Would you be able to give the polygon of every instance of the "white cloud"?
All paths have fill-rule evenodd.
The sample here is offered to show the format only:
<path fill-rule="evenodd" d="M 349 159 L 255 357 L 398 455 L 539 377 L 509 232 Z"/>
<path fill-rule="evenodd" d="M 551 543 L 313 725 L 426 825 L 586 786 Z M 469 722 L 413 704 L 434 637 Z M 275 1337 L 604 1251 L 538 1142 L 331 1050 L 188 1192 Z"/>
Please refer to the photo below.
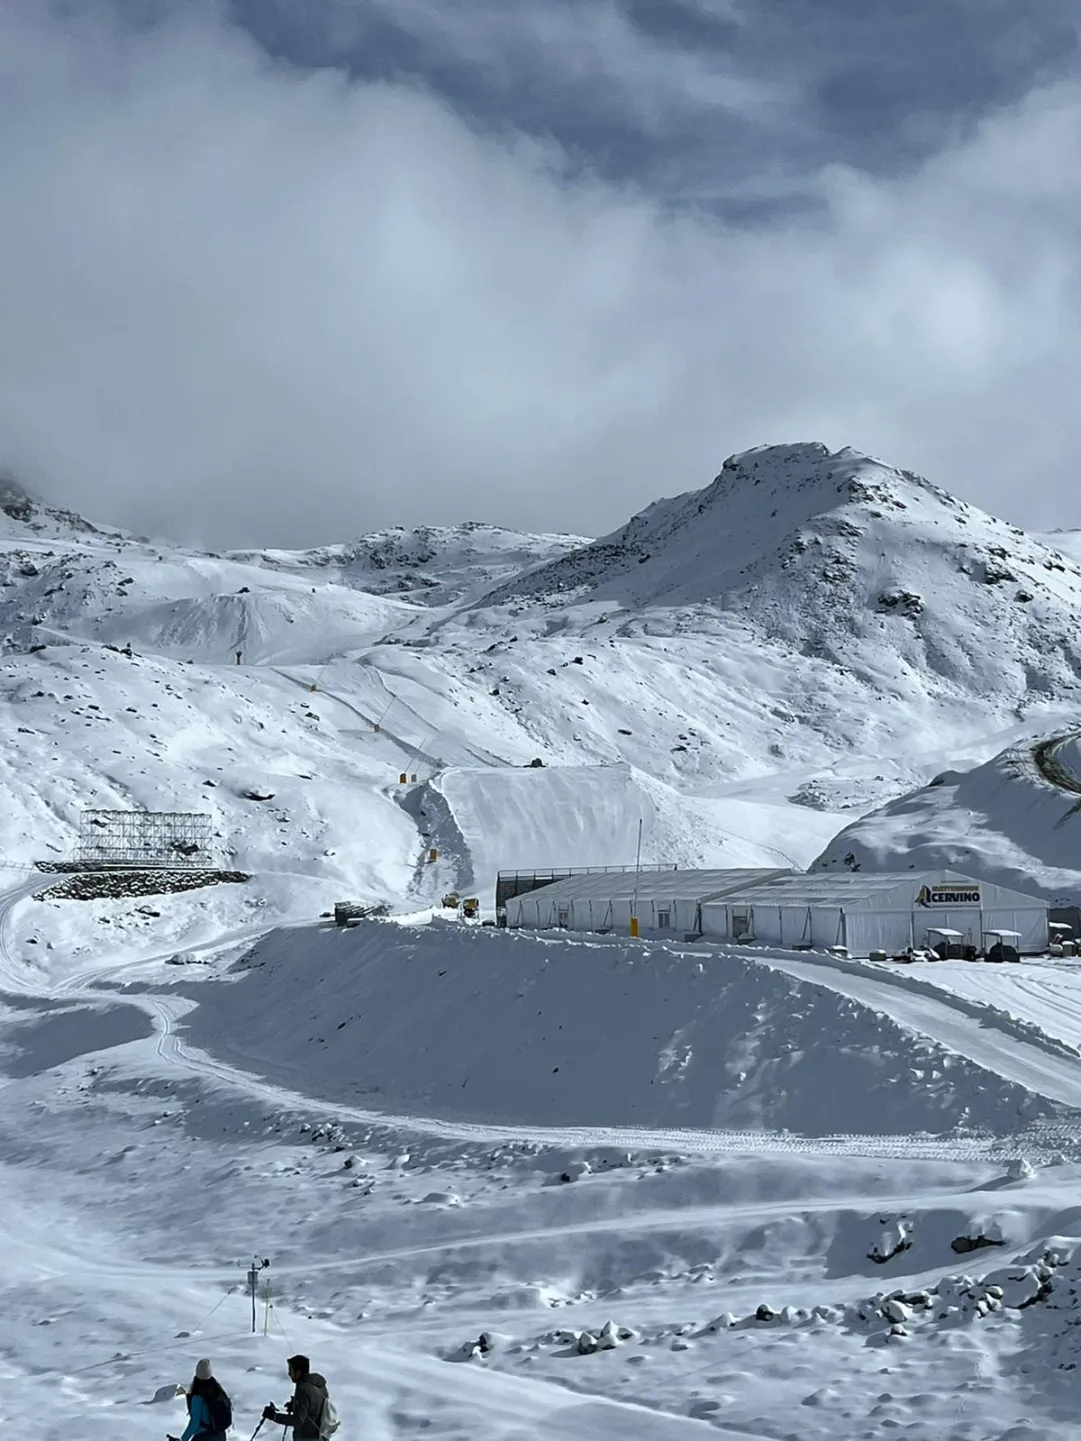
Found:
<path fill-rule="evenodd" d="M 138 33 L 46 19 L 38 6 L 0 15 L 0 83 L 10 97 L 0 112 L 0 451 L 53 497 L 108 519 L 223 543 L 310 543 L 393 522 L 482 518 L 519 525 L 606 530 L 654 496 L 705 483 L 728 451 L 769 440 L 807 438 L 859 445 L 1033 524 L 1081 523 L 1074 469 L 1081 431 L 1075 399 L 1081 332 L 1074 254 L 1081 202 L 1067 184 L 1081 132 L 1081 93 L 1067 84 L 1042 93 L 904 182 L 885 183 L 836 169 L 816 178 L 824 209 L 765 232 L 727 229 L 712 217 L 673 218 L 648 198 L 589 179 L 569 180 L 555 151 L 515 137 L 483 138 L 429 95 L 275 68 L 247 39 L 205 16 Z"/>

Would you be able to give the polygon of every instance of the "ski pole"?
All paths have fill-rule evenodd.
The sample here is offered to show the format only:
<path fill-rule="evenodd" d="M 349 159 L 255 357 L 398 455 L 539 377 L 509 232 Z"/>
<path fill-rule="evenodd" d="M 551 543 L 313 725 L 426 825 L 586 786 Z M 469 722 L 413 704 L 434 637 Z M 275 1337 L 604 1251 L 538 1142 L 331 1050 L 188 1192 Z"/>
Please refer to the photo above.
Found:
<path fill-rule="evenodd" d="M 260 1420 L 255 1430 L 252 1434 L 251 1441 L 255 1441 L 255 1440 L 265 1423 L 266 1418 L 264 1417 L 260 1419 Z"/>

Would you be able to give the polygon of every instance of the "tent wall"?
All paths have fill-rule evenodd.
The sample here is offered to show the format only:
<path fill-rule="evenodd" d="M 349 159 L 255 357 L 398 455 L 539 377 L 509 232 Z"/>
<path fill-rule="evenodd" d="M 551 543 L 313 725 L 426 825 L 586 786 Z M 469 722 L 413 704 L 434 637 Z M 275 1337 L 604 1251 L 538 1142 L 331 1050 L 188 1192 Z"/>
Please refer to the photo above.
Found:
<path fill-rule="evenodd" d="M 543 888 L 538 891 L 510 898 L 507 904 L 507 928 L 562 928 L 579 932 L 629 930 L 633 901 L 633 897 L 560 897 L 557 892 L 547 897 Z M 699 924 L 700 902 L 697 896 L 639 898 L 637 908 L 641 932 L 680 938 L 697 930 Z"/>
<path fill-rule="evenodd" d="M 891 954 L 898 953 L 912 944 L 913 926 L 913 917 L 911 909 L 886 911 L 858 910 L 846 913 L 846 939 L 844 943 L 854 956 L 865 957 L 875 950 L 884 950 Z M 916 944 L 922 942 L 922 933 L 916 935 Z"/>
<path fill-rule="evenodd" d="M 982 942 L 983 918 L 980 909 L 971 907 L 939 908 L 933 912 L 917 907 L 913 907 L 913 922 L 915 933 L 915 944 L 920 947 L 930 935 L 930 940 L 933 945 L 936 939 L 934 932 L 935 928 L 943 927 L 961 932 L 962 944 L 980 946 Z"/>
<path fill-rule="evenodd" d="M 1046 951 L 1048 942 L 1048 912 L 1046 907 L 1037 908 L 1030 905 L 1024 908 L 999 908 L 983 911 L 983 928 L 985 932 L 999 929 L 1012 930 L 1019 933 L 1020 939 L 1015 943 L 1020 954 L 1040 954 Z"/>
<path fill-rule="evenodd" d="M 960 932 L 968 944 L 981 945 L 986 932 L 999 928 L 1020 933 L 1019 952 L 1039 954 L 1047 947 L 1047 907 L 1038 898 L 949 872 L 870 878 L 877 887 L 859 894 L 860 881 L 778 873 L 748 872 L 746 882 L 719 890 L 728 872 L 670 872 L 644 879 L 636 908 L 641 933 L 678 938 L 699 931 L 708 939 L 732 942 L 735 938 L 785 948 L 846 946 L 857 957 L 879 949 L 894 954 L 913 944 L 922 945 L 930 929 L 941 926 Z M 507 926 L 628 934 L 633 904 L 626 874 L 616 873 L 609 878 L 595 876 L 539 889 L 508 900 Z M 751 933 L 736 937 L 733 915 L 752 916 Z M 979 892 L 979 904 L 949 892 Z M 704 899 L 693 891 L 696 883 L 708 891 L 715 899 Z M 588 884 L 588 894 L 574 893 Z"/>
<path fill-rule="evenodd" d="M 718 939 L 725 939 L 729 938 L 728 917 L 728 909 L 723 901 L 702 902 L 700 909 L 700 923 L 703 936 Z"/>

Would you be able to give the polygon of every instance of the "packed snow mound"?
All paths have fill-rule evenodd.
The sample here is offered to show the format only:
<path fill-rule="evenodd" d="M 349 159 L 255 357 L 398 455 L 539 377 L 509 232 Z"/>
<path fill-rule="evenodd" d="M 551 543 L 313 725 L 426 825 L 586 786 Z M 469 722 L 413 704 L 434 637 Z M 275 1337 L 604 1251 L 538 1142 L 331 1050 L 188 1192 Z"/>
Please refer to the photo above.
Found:
<path fill-rule="evenodd" d="M 238 978 L 202 984 L 196 993 L 202 1003 L 189 1019 L 191 1040 L 221 1057 L 236 1055 L 270 1079 L 320 1096 L 422 1114 L 510 1123 L 789 1128 L 806 1134 L 940 1132 L 961 1125 L 1013 1131 L 1020 1120 L 1050 1113 L 1052 1105 L 938 1047 L 860 1004 L 732 953 L 705 953 L 624 942 L 557 939 L 436 923 L 419 929 L 379 923 L 272 933 L 236 966 Z M 919 1086 L 908 1085 L 912 1066 L 922 1071 Z"/>
<path fill-rule="evenodd" d="M 1065 732 L 1007 749 L 989 762 L 966 771 L 942 773 L 929 784 L 847 825 L 812 863 L 812 870 L 842 869 L 876 871 L 952 869 L 1024 892 L 1043 894 L 1054 906 L 1081 905 L 1081 732 Z"/>
<path fill-rule="evenodd" d="M 789 842 L 798 855 L 777 845 L 777 833 L 794 827 L 796 813 L 783 806 L 764 806 L 737 801 L 688 797 L 624 764 L 538 768 L 451 768 L 433 777 L 418 803 L 434 844 L 464 862 L 455 884 L 476 889 L 486 898 L 493 889 L 498 870 L 635 865 L 639 825 L 642 821 L 642 862 L 690 867 L 713 865 L 769 867 L 805 864 L 816 851 L 815 836 L 831 836 L 837 827 L 834 816 L 808 818 Z"/>
<path fill-rule="evenodd" d="M 526 534 L 478 522 L 465 522 L 455 527 L 395 527 L 365 535 L 348 543 L 295 552 L 278 550 L 230 552 L 231 560 L 299 575 L 313 574 L 338 585 L 382 595 L 399 595 L 434 607 L 472 600 L 502 581 L 588 543 L 584 537 L 558 534 Z"/>

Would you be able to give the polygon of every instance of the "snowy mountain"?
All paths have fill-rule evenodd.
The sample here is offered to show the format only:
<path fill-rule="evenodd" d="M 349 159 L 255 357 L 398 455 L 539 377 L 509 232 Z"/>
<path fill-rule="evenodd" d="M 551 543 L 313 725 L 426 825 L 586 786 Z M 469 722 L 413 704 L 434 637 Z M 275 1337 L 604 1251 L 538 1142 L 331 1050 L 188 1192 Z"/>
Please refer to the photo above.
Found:
<path fill-rule="evenodd" d="M 1070 619 L 1081 597 L 1081 571 L 1056 551 L 922 479 L 847 449 L 832 454 L 824 445 L 768 446 L 729 458 L 711 486 L 654 504 L 609 536 L 506 583 L 487 598 L 487 605 L 537 600 L 547 607 L 602 603 L 610 617 L 668 616 L 677 635 L 697 616 L 705 624 L 720 616 L 740 616 L 770 642 L 788 644 L 804 657 L 843 667 L 885 694 L 903 695 L 908 685 L 954 694 L 1023 696 L 1031 671 L 1052 682 L 1077 687 L 1081 655 Z"/>
<path fill-rule="evenodd" d="M 933 867 L 950 868 L 1046 896 L 1055 906 L 1080 905 L 1081 897 L 1081 734 L 1074 729 L 1010 747 L 984 764 L 968 770 L 943 772 L 929 785 L 893 801 L 844 827 L 816 860 L 812 868 L 887 871 Z"/>
<path fill-rule="evenodd" d="M 773 446 L 731 458 L 706 489 L 654 504 L 607 538 L 517 576 L 407 645 L 440 649 L 423 660 L 430 670 L 471 663 L 509 718 L 523 725 L 556 711 L 565 721 L 549 744 L 553 760 L 622 759 L 697 793 L 716 793 L 768 772 L 788 775 L 786 795 L 834 808 L 880 800 L 931 777 L 942 754 L 1041 716 L 1069 713 L 1078 704 L 1081 652 L 1074 619 L 1081 597 L 1081 571 L 1061 554 L 915 476 L 847 450 L 832 454 L 822 445 Z"/>
<path fill-rule="evenodd" d="M 127 533 L 106 527 L 97 526 L 74 512 L 52 508 L 28 492 L 14 475 L 0 470 L 0 535 L 6 539 L 39 538 L 58 540 L 76 540 L 94 536 L 104 541 L 109 540 L 119 546 L 133 540 Z"/>
<path fill-rule="evenodd" d="M 449 887 L 488 893 L 498 865 L 630 864 L 642 819 L 644 860 L 685 864 L 807 864 L 850 816 L 924 783 L 945 766 L 966 767 L 1075 713 L 1081 657 L 1071 621 L 1081 593 L 1081 574 L 1062 555 L 917 478 L 851 452 L 809 445 L 772 447 L 732 458 L 707 489 L 653 505 L 605 541 L 584 544 L 569 536 L 527 537 L 485 526 L 388 532 L 316 551 L 212 555 L 114 531 L 46 507 L 9 485 L 0 544 L 0 687 L 9 713 L 0 841 L 19 863 L 69 851 L 84 807 L 207 808 L 234 863 L 279 879 L 268 885 L 283 913 L 309 914 L 344 889 L 403 908 L 431 905 Z M 245 800 L 249 789 L 274 795 L 273 803 Z M 297 891 L 279 882 L 286 859 Z"/>

